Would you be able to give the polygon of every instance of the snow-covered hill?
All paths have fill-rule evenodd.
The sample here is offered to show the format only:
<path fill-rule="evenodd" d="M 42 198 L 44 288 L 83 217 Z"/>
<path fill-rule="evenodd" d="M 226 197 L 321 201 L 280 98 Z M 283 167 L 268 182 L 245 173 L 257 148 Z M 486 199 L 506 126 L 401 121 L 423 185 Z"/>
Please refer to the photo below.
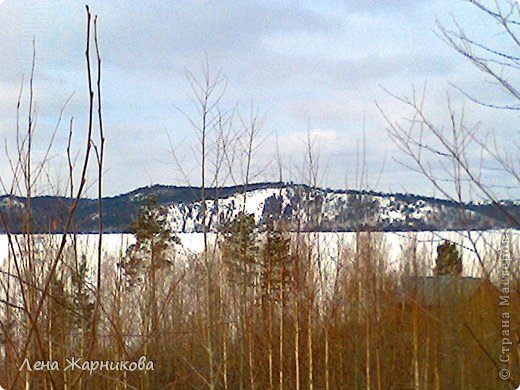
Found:
<path fill-rule="evenodd" d="M 397 230 L 435 230 L 482 229 L 503 227 L 507 224 L 499 218 L 491 218 L 479 212 L 477 207 L 469 207 L 445 200 L 398 194 L 382 194 L 370 192 L 329 190 L 295 185 L 261 188 L 242 193 L 238 192 L 229 196 L 206 201 L 206 224 L 209 231 L 214 231 L 235 217 L 242 211 L 253 215 L 259 227 L 264 227 L 272 220 L 284 220 L 289 230 L 316 231 Z M 168 208 L 168 220 L 173 231 L 189 233 L 203 231 L 203 203 L 199 201 L 185 203 L 169 203 Z"/>
<path fill-rule="evenodd" d="M 242 211 L 252 215 L 260 228 L 264 228 L 273 220 L 284 220 L 287 229 L 294 231 L 346 231 L 367 230 L 390 231 L 455 230 L 467 229 L 482 230 L 509 227 L 520 228 L 520 202 L 505 201 L 498 204 L 487 202 L 463 204 L 447 200 L 408 194 L 388 194 L 370 191 L 342 190 L 323 189 L 289 183 L 256 183 L 248 186 L 247 190 L 242 186 L 204 189 L 205 207 L 202 202 L 202 190 L 196 187 L 157 186 L 145 187 L 114 197 L 102 199 L 104 232 L 128 232 L 131 223 L 149 196 L 153 195 L 168 211 L 167 219 L 173 231 L 180 233 L 202 232 L 205 222 L 208 231 L 216 231 Z M 60 197 L 41 197 L 31 199 L 33 224 L 32 229 L 39 232 L 59 232 L 63 227 L 71 199 Z M 98 204 L 96 200 L 82 199 L 77 208 L 72 229 L 81 232 L 96 232 L 98 228 Z M 23 197 L 0 197 L 0 210 L 11 211 L 11 231 L 21 231 L 25 201 Z"/>

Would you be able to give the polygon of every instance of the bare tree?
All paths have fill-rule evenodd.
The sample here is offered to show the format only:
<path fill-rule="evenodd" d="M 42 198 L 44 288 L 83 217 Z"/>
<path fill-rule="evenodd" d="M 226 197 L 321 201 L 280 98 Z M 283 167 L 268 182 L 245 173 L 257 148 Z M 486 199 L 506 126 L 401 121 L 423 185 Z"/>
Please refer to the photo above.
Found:
<path fill-rule="evenodd" d="M 509 129 L 508 145 L 500 144 L 492 131 L 483 134 L 478 125 L 467 125 L 464 109 L 456 110 L 447 94 L 447 120 L 445 124 L 436 121 L 426 107 L 426 87 L 419 91 L 414 90 L 411 97 L 404 97 L 389 93 L 410 110 L 409 117 L 403 120 L 394 120 L 385 110 L 378 106 L 385 119 L 389 136 L 407 158 L 402 164 L 426 178 L 436 191 L 440 192 L 443 196 L 460 204 L 461 208 L 459 219 L 464 220 L 466 202 L 475 198 L 489 202 L 497 209 L 505 226 L 519 227 L 520 223 L 518 216 L 511 212 L 500 198 L 502 192 L 520 189 L 520 158 L 519 129 Z M 470 92 L 456 85 L 451 85 L 480 110 L 495 110 L 515 116 L 520 108 L 520 91 L 518 86 L 520 65 L 520 3 L 512 0 L 498 0 L 491 2 L 468 0 L 468 4 L 476 8 L 483 18 L 483 24 L 488 22 L 496 28 L 486 36 L 475 39 L 454 17 L 452 27 L 437 21 L 439 37 L 477 69 L 483 77 L 482 85 L 493 88 L 501 93 L 500 102 L 490 101 L 479 96 L 479 92 Z M 483 272 L 488 279 L 496 264 L 486 263 L 483 254 L 477 248 L 475 234 L 469 225 L 467 233 Z M 494 176 L 499 175 L 504 184 L 497 186 L 485 175 L 485 169 L 493 171 Z M 479 340 L 484 336 L 471 333 L 493 365 L 497 364 Z M 508 383 L 516 388 L 518 378 L 509 378 Z M 518 286 L 519 275 L 511 272 L 512 277 Z M 418 364 L 414 372 L 416 384 L 419 377 Z"/>
<path fill-rule="evenodd" d="M 438 21 L 437 24 L 440 37 L 457 52 L 466 58 L 495 86 L 499 88 L 505 95 L 509 97 L 510 103 L 504 104 L 486 101 L 474 94 L 457 87 L 462 93 L 472 101 L 486 107 L 509 110 L 520 110 L 520 95 L 518 75 L 520 68 L 520 3 L 513 0 L 498 0 L 491 2 L 487 2 L 479 0 L 466 0 L 480 11 L 486 22 L 491 22 L 497 26 L 496 31 L 491 32 L 484 38 L 477 39 L 470 36 L 460 24 L 454 19 L 452 28 Z M 499 42 L 495 41 L 497 36 L 503 39 Z"/>

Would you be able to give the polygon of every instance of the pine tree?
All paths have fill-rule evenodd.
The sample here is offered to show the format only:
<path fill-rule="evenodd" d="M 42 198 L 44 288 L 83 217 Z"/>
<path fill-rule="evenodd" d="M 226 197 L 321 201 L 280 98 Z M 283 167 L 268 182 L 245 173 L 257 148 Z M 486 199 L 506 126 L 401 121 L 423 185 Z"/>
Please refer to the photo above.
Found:
<path fill-rule="evenodd" d="M 262 261 L 260 275 L 262 296 L 263 300 L 277 301 L 281 298 L 280 289 L 289 290 L 291 285 L 291 268 L 290 266 L 291 260 L 289 252 L 290 244 L 290 238 L 277 226 L 270 224 L 267 229 L 266 234 L 266 239 L 261 249 Z"/>
<path fill-rule="evenodd" d="M 126 256 L 120 264 L 127 279 L 128 289 L 140 288 L 145 298 L 145 304 L 142 309 L 143 327 L 143 334 L 149 334 L 159 327 L 159 315 L 158 276 L 159 272 L 173 265 L 173 258 L 174 254 L 173 245 L 179 243 L 178 239 L 169 228 L 167 218 L 167 208 L 159 204 L 155 196 L 150 196 L 139 212 L 138 216 L 131 226 L 131 230 L 136 239 L 136 243 L 128 248 Z M 147 354 L 149 339 L 145 338 L 143 349 Z"/>
<path fill-rule="evenodd" d="M 168 225 L 167 216 L 167 208 L 159 204 L 155 195 L 150 195 L 144 205 L 140 210 L 137 217 L 132 223 L 129 230 L 135 235 L 136 242 L 128 248 L 125 259 L 120 264 L 127 278 L 128 283 L 130 287 L 134 286 L 145 281 L 147 274 L 154 273 L 165 268 L 172 264 L 173 244 L 180 243 L 178 239 L 172 232 Z"/>
<path fill-rule="evenodd" d="M 455 244 L 448 241 L 445 241 L 437 247 L 437 254 L 436 265 L 434 269 L 434 273 L 436 276 L 443 275 L 460 275 L 463 269 L 461 256 Z"/>
<path fill-rule="evenodd" d="M 239 311 L 239 343 L 240 347 L 239 374 L 239 389 L 244 388 L 245 371 L 246 339 L 248 347 L 248 361 L 250 378 L 253 378 L 252 350 L 252 324 L 251 313 L 248 309 L 251 302 L 255 303 L 259 261 L 258 262 L 259 248 L 257 243 L 258 235 L 254 215 L 242 211 L 232 220 L 224 225 L 222 231 L 224 239 L 222 243 L 222 256 L 227 269 L 227 275 L 231 285 L 235 287 L 235 295 L 238 299 Z"/>
<path fill-rule="evenodd" d="M 248 214 L 244 212 L 240 212 L 233 220 L 224 225 L 222 231 L 224 239 L 222 245 L 222 250 L 224 261 L 227 267 L 227 272 L 229 280 L 234 284 L 245 284 L 248 288 L 255 284 L 258 273 L 258 267 L 259 263 L 258 258 L 259 253 L 258 240 L 258 234 L 254 217 L 252 214 Z"/>

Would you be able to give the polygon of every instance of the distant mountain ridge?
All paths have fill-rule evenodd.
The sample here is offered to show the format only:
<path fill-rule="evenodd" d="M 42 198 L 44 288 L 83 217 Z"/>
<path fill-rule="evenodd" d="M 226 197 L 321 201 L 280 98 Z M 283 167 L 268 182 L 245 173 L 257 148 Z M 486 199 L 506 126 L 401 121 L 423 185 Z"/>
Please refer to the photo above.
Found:
<path fill-rule="evenodd" d="M 268 182 L 249 184 L 246 189 L 243 185 L 218 188 L 205 188 L 207 216 L 206 220 L 208 231 L 215 231 L 243 210 L 254 215 L 257 224 L 261 230 L 273 219 L 283 219 L 287 228 L 294 231 L 347 231 L 366 230 L 389 231 L 452 230 L 470 229 L 481 230 L 511 227 L 520 229 L 520 202 L 508 200 L 495 204 L 491 202 L 458 203 L 453 201 L 411 194 L 391 194 L 373 191 L 355 190 L 336 190 L 325 188 L 315 188 L 302 184 Z M 131 223 L 148 197 L 154 195 L 159 203 L 167 207 L 169 227 L 176 232 L 203 232 L 202 190 L 198 187 L 155 185 L 137 189 L 125 194 L 102 199 L 104 232 L 128 232 Z M 63 232 L 68 211 L 73 202 L 71 198 L 53 196 L 31 197 L 32 220 L 31 228 L 34 233 Z M 72 231 L 84 233 L 97 233 L 99 220 L 97 199 L 80 199 L 73 222 Z M 0 197 L 0 210 L 8 230 L 12 232 L 22 232 L 23 212 L 26 206 L 26 198 L 5 195 Z M 6 232 L 6 226 L 0 226 L 0 232 Z"/>

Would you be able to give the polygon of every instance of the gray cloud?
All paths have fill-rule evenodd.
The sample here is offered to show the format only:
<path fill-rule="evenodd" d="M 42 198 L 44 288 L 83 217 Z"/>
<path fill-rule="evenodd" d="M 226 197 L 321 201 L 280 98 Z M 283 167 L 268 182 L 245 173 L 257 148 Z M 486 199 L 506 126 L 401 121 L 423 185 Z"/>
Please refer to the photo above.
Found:
<path fill-rule="evenodd" d="M 328 177 L 330 186 L 344 186 L 344 175 L 354 176 L 356 146 L 362 137 L 361 127 L 365 119 L 370 170 L 379 173 L 385 150 L 389 160 L 398 153 L 386 135 L 384 122 L 374 103 L 379 101 L 392 118 L 402 118 L 408 113 L 382 90 L 381 85 L 400 95 L 409 93 L 412 84 L 430 86 L 432 115 L 442 123 L 445 119 L 445 91 L 450 80 L 475 92 L 482 88 L 481 77 L 434 35 L 434 20 L 454 12 L 464 21 L 465 8 L 438 1 L 402 1 L 380 0 L 349 2 L 332 0 L 320 2 L 236 1 L 110 1 L 92 0 L 89 7 L 99 15 L 99 31 L 103 62 L 105 123 L 107 136 L 107 193 L 114 194 L 154 181 L 171 183 L 180 178 L 169 163 L 166 128 L 176 141 L 183 140 L 189 169 L 197 164 L 188 148 L 196 142 L 190 126 L 174 106 L 182 107 L 189 115 L 194 115 L 185 76 L 186 68 L 198 75 L 206 54 L 214 70 L 221 69 L 229 81 L 223 105 L 230 109 L 239 101 L 244 108 L 252 101 L 266 114 L 264 154 L 263 160 L 268 161 L 276 131 L 285 140 L 287 159 L 297 161 L 301 154 L 294 139 L 308 128 L 325 136 L 335 147 L 323 145 L 322 160 L 331 162 Z M 5 0 L 0 9 L 0 53 L 9 53 L 0 57 L 0 135 L 12 140 L 16 100 L 23 73 L 26 78 L 30 67 L 32 35 L 36 36 L 37 56 L 36 82 L 42 140 L 49 136 L 63 102 L 74 92 L 65 114 L 76 118 L 78 147 L 85 127 L 86 82 L 84 57 L 85 15 L 83 2 L 63 0 L 40 2 Z M 514 122 L 509 116 L 477 111 L 467 116 L 474 121 L 481 119 L 507 135 Z M 398 189 L 402 174 L 395 165 L 387 163 L 380 189 Z M 64 125 L 54 147 L 64 149 L 66 129 Z M 452 98 L 457 105 L 464 100 L 456 92 Z M 4 173 L 5 159 L 0 159 L 0 168 Z"/>

